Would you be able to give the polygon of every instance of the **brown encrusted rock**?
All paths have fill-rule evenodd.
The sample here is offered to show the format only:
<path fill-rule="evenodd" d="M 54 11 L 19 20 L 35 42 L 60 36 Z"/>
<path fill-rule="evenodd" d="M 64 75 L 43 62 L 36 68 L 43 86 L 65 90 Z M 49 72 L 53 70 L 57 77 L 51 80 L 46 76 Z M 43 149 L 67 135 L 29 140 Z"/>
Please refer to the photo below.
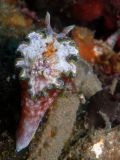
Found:
<path fill-rule="evenodd" d="M 65 143 L 66 143 L 70 136 L 72 132 L 73 127 L 76 119 L 76 113 L 78 109 L 79 105 L 79 99 L 77 95 L 76 94 L 72 94 L 68 92 L 67 92 L 62 95 L 62 96 L 58 98 L 56 102 L 52 107 L 52 109 L 49 114 L 48 120 L 45 127 L 41 137 L 39 137 L 39 143 L 32 149 L 29 157 L 28 160 L 57 160 L 62 151 L 63 148 Z"/>
<path fill-rule="evenodd" d="M 103 90 L 103 91 L 98 92 L 93 96 L 91 97 L 87 106 L 86 115 L 85 117 L 86 121 L 86 126 L 89 128 L 93 128 L 105 127 L 105 126 L 109 128 L 114 126 L 118 124 L 120 124 L 120 109 L 119 98 L 118 100 L 117 96 L 111 94 L 107 91 Z"/>
<path fill-rule="evenodd" d="M 107 132 L 104 130 L 97 130 L 93 136 L 91 136 L 91 138 L 87 141 L 86 141 L 84 145 L 85 147 L 84 149 L 86 157 L 91 159 L 106 160 L 119 160 L 120 158 L 120 145 L 119 141 L 120 137 L 120 126 L 119 126 L 115 128 L 108 132 Z"/>
<path fill-rule="evenodd" d="M 31 18 L 27 17 L 21 13 L 20 9 L 13 4 L 11 5 L 4 0 L 1 0 L 0 3 L 0 25 L 1 23 L 0 33 L 3 32 L 6 37 L 6 39 L 9 37 L 15 37 L 20 38 L 18 37 L 26 35 L 26 33 L 30 32 L 30 30 L 34 29 L 33 22 L 33 20 Z"/>
<path fill-rule="evenodd" d="M 98 129 L 100 130 L 95 130 L 93 135 L 93 132 L 88 132 L 88 134 L 81 139 L 80 137 L 77 142 L 70 148 L 69 153 L 66 153 L 68 154 L 61 159 L 64 160 L 100 160 L 119 160 L 120 158 L 120 145 L 119 141 L 120 137 L 120 126 L 119 126 L 110 130 Z"/>
<path fill-rule="evenodd" d="M 76 119 L 76 113 L 80 105 L 79 93 L 82 92 L 86 94 L 84 95 L 88 98 L 94 94 L 98 91 L 102 89 L 101 84 L 97 78 L 93 73 L 92 69 L 91 68 L 87 63 L 82 60 L 77 62 L 77 75 L 75 79 L 74 78 L 74 83 L 76 90 L 76 92 L 67 91 L 65 90 L 62 95 L 58 97 L 55 103 L 51 106 L 52 110 L 49 111 L 49 113 L 47 121 L 43 130 L 40 137 L 39 130 L 35 138 L 30 146 L 30 155 L 28 159 L 29 160 L 58 160 L 58 157 L 62 154 L 62 150 L 69 139 L 72 133 Z M 88 84 L 90 84 L 85 86 L 86 82 Z"/>

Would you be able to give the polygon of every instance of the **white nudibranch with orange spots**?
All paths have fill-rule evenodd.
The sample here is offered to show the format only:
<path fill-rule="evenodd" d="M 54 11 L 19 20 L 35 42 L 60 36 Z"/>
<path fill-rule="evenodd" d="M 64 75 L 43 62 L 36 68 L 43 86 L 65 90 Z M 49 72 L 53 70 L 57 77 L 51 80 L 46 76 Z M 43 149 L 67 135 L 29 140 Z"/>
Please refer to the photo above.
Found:
<path fill-rule="evenodd" d="M 46 28 L 38 32 L 33 32 L 29 34 L 27 36 L 30 42 L 28 44 L 24 43 L 19 46 L 17 50 L 21 52 L 23 56 L 23 58 L 17 60 L 16 66 L 22 68 L 22 72 L 20 76 L 21 78 L 25 79 L 29 79 L 29 84 L 30 88 L 29 90 L 32 96 L 35 96 L 40 94 L 38 93 L 44 92 L 45 89 L 49 89 L 53 86 L 57 88 L 62 87 L 63 87 L 64 82 L 61 77 L 62 77 L 62 75 L 68 76 L 71 74 L 73 77 L 76 73 L 76 67 L 74 63 L 74 58 L 78 58 L 78 51 L 75 45 L 74 41 L 73 41 L 68 37 L 65 35 L 68 33 L 72 30 L 74 26 L 70 26 L 65 28 L 62 33 L 58 34 L 53 31 L 50 25 L 50 17 L 49 13 L 47 13 L 46 18 Z"/>
<path fill-rule="evenodd" d="M 76 67 L 74 61 L 78 56 L 78 51 L 74 43 L 71 39 L 66 36 L 74 26 L 70 26 L 65 28 L 62 33 L 58 34 L 53 31 L 50 25 L 50 17 L 49 13 L 47 13 L 45 22 L 47 27 L 42 30 L 38 32 L 33 32 L 27 35 L 28 40 L 29 38 L 29 43 L 21 43 L 17 50 L 22 53 L 22 59 L 17 59 L 16 66 L 22 68 L 22 71 L 20 75 L 20 79 L 25 79 L 21 85 L 24 88 L 21 88 L 21 99 L 22 111 L 20 120 L 18 128 L 16 134 L 16 151 L 19 152 L 24 148 L 28 146 L 32 139 L 32 138 L 36 131 L 44 115 L 60 92 L 60 88 L 64 88 L 64 83 L 66 83 L 66 76 L 71 78 L 71 76 L 75 76 L 76 72 Z"/>

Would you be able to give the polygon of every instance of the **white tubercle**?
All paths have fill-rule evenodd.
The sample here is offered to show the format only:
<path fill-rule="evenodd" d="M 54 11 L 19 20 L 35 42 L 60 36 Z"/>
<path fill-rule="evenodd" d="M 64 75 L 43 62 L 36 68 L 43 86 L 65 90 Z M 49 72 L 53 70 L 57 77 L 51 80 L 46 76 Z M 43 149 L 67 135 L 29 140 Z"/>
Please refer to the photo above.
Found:
<path fill-rule="evenodd" d="M 21 67 L 22 69 L 21 78 L 28 79 L 29 79 L 30 91 L 30 93 L 34 96 L 38 94 L 47 88 L 50 88 L 50 86 L 60 87 L 63 85 L 63 81 L 60 79 L 63 74 L 68 76 L 70 73 L 75 76 L 76 72 L 76 67 L 73 61 L 72 57 L 77 57 L 78 55 L 78 51 L 73 41 L 65 35 L 74 27 L 72 26 L 68 27 L 63 30 L 63 33 L 58 34 L 54 32 L 53 31 L 50 25 L 50 17 L 49 13 L 47 13 L 46 18 L 46 23 L 47 27 L 43 32 L 43 30 L 38 33 L 39 32 L 33 32 L 29 34 L 27 36 L 30 42 L 28 44 L 24 43 L 19 46 L 17 50 L 21 52 L 23 56 L 23 58 L 17 60 L 16 66 Z"/>

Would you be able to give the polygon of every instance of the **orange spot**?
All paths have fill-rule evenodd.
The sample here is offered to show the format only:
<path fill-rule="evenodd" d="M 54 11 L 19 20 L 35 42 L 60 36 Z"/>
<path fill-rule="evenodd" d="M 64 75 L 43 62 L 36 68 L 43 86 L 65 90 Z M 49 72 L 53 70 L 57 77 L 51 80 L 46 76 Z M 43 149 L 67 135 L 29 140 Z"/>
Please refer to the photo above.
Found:
<path fill-rule="evenodd" d="M 53 43 L 49 43 L 51 44 L 48 44 L 47 49 L 48 50 L 44 52 L 45 57 L 49 57 L 55 54 L 56 49 L 54 47 Z"/>

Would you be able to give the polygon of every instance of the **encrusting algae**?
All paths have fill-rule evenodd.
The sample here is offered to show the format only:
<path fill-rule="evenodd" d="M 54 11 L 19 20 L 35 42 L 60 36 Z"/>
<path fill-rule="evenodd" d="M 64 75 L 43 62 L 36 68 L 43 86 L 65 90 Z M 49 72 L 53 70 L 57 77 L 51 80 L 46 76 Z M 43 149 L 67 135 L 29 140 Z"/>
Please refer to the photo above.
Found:
<path fill-rule="evenodd" d="M 120 29 L 119 29 L 109 37 L 108 37 L 106 41 L 100 40 L 95 39 L 94 37 L 94 33 L 90 30 L 87 28 L 79 27 L 75 27 L 72 32 L 72 38 L 74 39 L 79 50 L 79 53 L 82 58 L 88 62 L 95 65 L 98 65 L 99 69 L 104 73 L 108 75 L 116 74 L 120 74 L 120 53 L 116 53 L 114 50 L 114 48 L 120 34 Z"/>
<path fill-rule="evenodd" d="M 72 32 L 72 38 L 75 40 L 77 47 L 78 45 L 80 56 L 87 61 L 90 62 L 94 63 L 94 62 L 96 58 L 96 53 L 94 49 L 95 43 L 93 31 L 92 33 L 89 29 L 80 27 L 75 27 L 75 28 Z"/>

